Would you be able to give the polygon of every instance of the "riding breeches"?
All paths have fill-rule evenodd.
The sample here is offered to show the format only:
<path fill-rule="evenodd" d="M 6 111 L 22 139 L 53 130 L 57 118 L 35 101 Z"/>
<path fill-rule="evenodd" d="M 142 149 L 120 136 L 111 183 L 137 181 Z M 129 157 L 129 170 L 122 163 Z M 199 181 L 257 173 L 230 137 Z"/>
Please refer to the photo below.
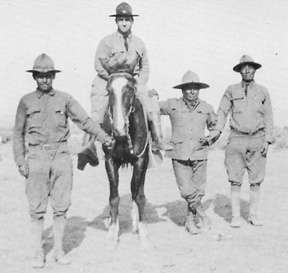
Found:
<path fill-rule="evenodd" d="M 193 196 L 197 191 L 197 196 L 199 195 L 204 196 L 206 186 L 207 164 L 207 160 L 192 160 L 194 161 L 186 160 L 182 160 L 172 159 L 172 163 L 175 176 L 178 187 L 180 191 L 181 196 L 185 199 L 189 196 Z"/>
<path fill-rule="evenodd" d="M 29 146 L 28 155 L 29 176 L 26 181 L 26 194 L 28 198 L 29 206 L 29 213 L 32 218 L 41 219 L 47 211 L 48 199 L 50 199 L 50 203 L 52 207 L 54 216 L 65 216 L 68 209 L 71 204 L 72 182 L 73 171 L 72 162 L 68 149 L 67 142 L 56 149 L 45 149 L 45 147 L 35 146 Z"/>
<path fill-rule="evenodd" d="M 243 177 L 246 169 L 248 171 L 249 184 L 255 184 L 262 183 L 264 179 L 265 175 L 266 163 L 266 156 L 261 155 L 261 149 L 265 140 L 264 132 L 260 132 L 252 136 L 239 133 L 235 133 L 231 132 L 228 141 L 225 151 L 225 166 L 227 171 L 228 177 L 229 182 L 234 183 L 241 185 L 243 181 Z"/>
<path fill-rule="evenodd" d="M 92 84 L 91 101 L 91 116 L 93 120 L 97 122 L 102 123 L 104 118 L 105 113 L 108 103 L 108 92 L 106 88 L 107 84 L 107 81 L 101 78 L 97 75 L 94 79 Z M 138 82 L 137 87 L 136 95 L 142 103 L 147 114 L 151 112 L 159 112 L 159 105 L 157 100 L 148 96 L 148 88 L 145 84 Z"/>

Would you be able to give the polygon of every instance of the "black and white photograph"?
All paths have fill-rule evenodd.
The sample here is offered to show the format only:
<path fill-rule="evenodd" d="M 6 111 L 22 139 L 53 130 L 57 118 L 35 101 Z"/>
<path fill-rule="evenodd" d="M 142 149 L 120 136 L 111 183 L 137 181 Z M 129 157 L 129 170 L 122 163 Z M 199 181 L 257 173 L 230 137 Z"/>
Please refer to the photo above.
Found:
<path fill-rule="evenodd" d="M 0 271 L 4 273 L 103 273 L 286 273 L 288 269 L 288 203 L 286 195 L 288 187 L 288 2 L 284 0 L 133 0 L 123 2 L 114 0 L 0 0 L 0 208 Z"/>

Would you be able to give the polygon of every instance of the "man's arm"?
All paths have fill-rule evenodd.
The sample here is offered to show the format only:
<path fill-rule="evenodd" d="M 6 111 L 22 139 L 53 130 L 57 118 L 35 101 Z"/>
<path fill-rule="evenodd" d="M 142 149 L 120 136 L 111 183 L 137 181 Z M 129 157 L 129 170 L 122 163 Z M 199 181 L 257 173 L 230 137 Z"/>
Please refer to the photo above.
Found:
<path fill-rule="evenodd" d="M 145 84 L 148 82 L 149 78 L 150 68 L 149 63 L 147 50 L 144 44 L 143 46 L 143 53 L 140 60 L 139 67 L 139 75 L 138 80 Z"/>
<path fill-rule="evenodd" d="M 88 115 L 81 105 L 71 96 L 69 96 L 68 99 L 67 106 L 67 110 L 69 118 L 81 129 L 86 132 L 90 134 L 95 135 L 97 140 L 108 145 L 112 144 L 112 140 L 110 136 L 106 134 L 106 132 L 101 128 L 99 123 L 97 123 L 90 117 Z"/>
<path fill-rule="evenodd" d="M 26 107 L 24 102 L 22 98 L 18 105 L 15 120 L 13 136 L 13 148 L 14 158 L 17 165 L 18 166 L 20 166 L 26 164 L 25 157 L 25 137 L 26 117 Z"/>
<path fill-rule="evenodd" d="M 106 80 L 107 80 L 109 76 L 108 65 L 109 57 L 110 59 L 108 47 L 104 39 L 99 43 L 97 49 L 94 61 L 94 67 L 100 77 Z M 104 64 L 107 63 L 107 67 L 104 67 L 103 64 Z"/>
<path fill-rule="evenodd" d="M 205 142 L 203 142 L 203 145 L 210 145 L 216 142 L 219 138 L 225 126 L 227 119 L 227 117 L 231 108 L 232 104 L 231 103 L 231 95 L 229 86 L 222 97 L 217 113 L 216 119 L 216 123 L 212 130 L 211 131 Z"/>
<path fill-rule="evenodd" d="M 265 141 L 271 144 L 273 140 L 273 113 L 271 101 L 268 91 L 266 93 L 266 97 L 263 105 L 264 107 L 264 113 L 265 131 Z"/>

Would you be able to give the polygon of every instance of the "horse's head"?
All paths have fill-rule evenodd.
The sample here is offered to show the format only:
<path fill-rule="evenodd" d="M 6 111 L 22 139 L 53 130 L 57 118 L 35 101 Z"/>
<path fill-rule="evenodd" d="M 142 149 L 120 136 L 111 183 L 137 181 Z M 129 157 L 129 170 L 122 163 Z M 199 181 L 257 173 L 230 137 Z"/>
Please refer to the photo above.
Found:
<path fill-rule="evenodd" d="M 109 79 L 107 84 L 107 88 L 109 96 L 109 114 L 112 125 L 113 134 L 117 137 L 122 136 L 126 136 L 127 134 L 129 123 L 128 119 L 131 112 L 134 111 L 133 105 L 135 98 L 135 91 L 136 81 L 133 76 L 128 73 L 117 73 L 111 75 Z"/>

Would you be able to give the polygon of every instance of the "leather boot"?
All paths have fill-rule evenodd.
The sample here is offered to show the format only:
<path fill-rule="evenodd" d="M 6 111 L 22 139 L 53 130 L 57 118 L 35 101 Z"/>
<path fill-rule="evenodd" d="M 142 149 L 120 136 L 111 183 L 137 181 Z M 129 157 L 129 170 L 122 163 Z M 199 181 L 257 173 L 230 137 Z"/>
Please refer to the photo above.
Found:
<path fill-rule="evenodd" d="M 71 259 L 65 255 L 64 251 L 63 250 L 63 239 L 65 227 L 66 219 L 62 216 L 58 216 L 60 217 L 54 217 L 53 225 L 54 243 L 54 254 L 53 256 L 56 262 L 60 263 L 58 264 L 66 265 L 71 263 Z"/>
<path fill-rule="evenodd" d="M 240 209 L 240 199 L 241 187 L 238 185 L 231 185 L 231 202 L 232 216 L 231 227 L 235 228 L 239 228 L 241 226 Z"/>
<path fill-rule="evenodd" d="M 99 159 L 98 159 L 96 147 L 94 143 L 94 140 L 91 140 L 86 148 L 85 148 L 79 153 L 78 154 L 78 161 L 77 168 L 80 170 L 84 170 L 85 167 L 88 162 L 90 165 L 95 167 L 99 165 Z"/>
<path fill-rule="evenodd" d="M 260 196 L 260 185 L 258 184 L 252 184 L 254 185 L 250 185 L 250 209 L 249 218 L 248 220 L 252 225 L 257 226 L 262 226 L 263 224 L 261 220 L 259 220 L 258 216 L 258 212 Z"/>
<path fill-rule="evenodd" d="M 43 218 L 41 219 L 32 219 L 31 224 L 31 229 L 33 244 L 34 252 L 34 256 L 32 266 L 35 268 L 40 268 L 44 267 L 45 263 L 45 258 L 42 247 L 42 240 L 43 226 L 44 220 Z"/>
<path fill-rule="evenodd" d="M 151 133 L 153 142 L 152 146 L 152 150 L 161 150 L 166 151 L 173 150 L 173 146 L 172 146 L 168 144 L 163 141 L 163 136 L 161 128 L 161 122 L 160 113 L 155 111 L 156 112 L 150 112 L 149 117 L 149 118 L 151 125 Z"/>
<path fill-rule="evenodd" d="M 189 234 L 194 235 L 198 234 L 200 233 L 200 229 L 196 226 L 196 222 L 195 221 L 196 213 L 195 215 L 192 211 L 188 211 L 185 223 L 185 229 Z"/>
<path fill-rule="evenodd" d="M 200 200 L 197 203 L 196 201 L 195 207 L 196 211 L 200 218 L 201 222 L 201 230 L 205 232 L 211 229 L 211 219 L 207 216 L 202 203 Z"/>

